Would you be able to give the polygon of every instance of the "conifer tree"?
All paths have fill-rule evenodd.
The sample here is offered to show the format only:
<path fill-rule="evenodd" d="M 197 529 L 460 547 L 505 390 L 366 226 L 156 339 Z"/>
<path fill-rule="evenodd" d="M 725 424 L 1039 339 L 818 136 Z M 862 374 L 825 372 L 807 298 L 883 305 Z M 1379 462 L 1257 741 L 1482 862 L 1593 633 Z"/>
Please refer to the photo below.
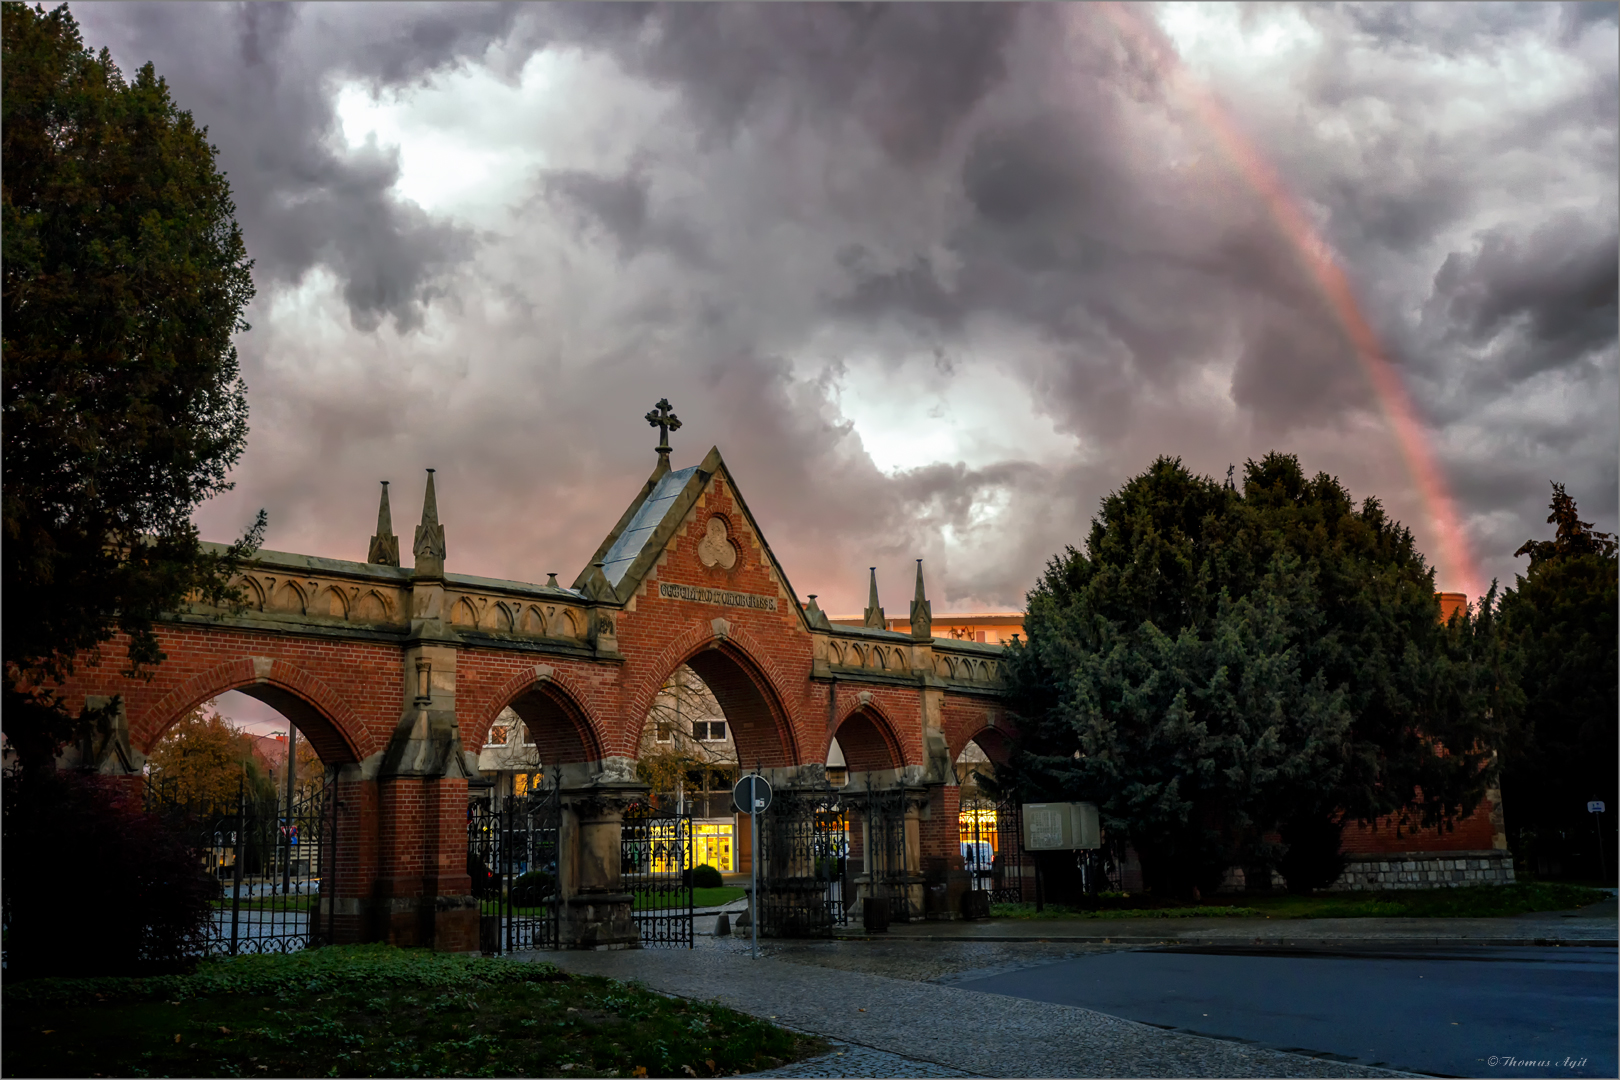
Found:
<path fill-rule="evenodd" d="M 1293 456 L 1274 453 L 1246 464 L 1242 490 L 1193 474 L 1176 459 L 1162 458 L 1102 502 L 1083 552 L 1071 547 L 1053 561 L 1028 599 L 1027 644 L 1011 649 L 1010 671 L 1020 720 L 1021 744 L 997 779 L 1025 799 L 1096 801 L 1112 841 L 1134 845 L 1153 888 L 1175 893 L 1214 889 L 1228 865 L 1279 866 L 1297 888 L 1328 884 L 1343 866 L 1337 854 L 1343 821 L 1397 814 L 1405 826 L 1446 826 L 1474 808 L 1492 778 L 1492 748 L 1499 740 L 1492 661 L 1494 592 L 1474 611 L 1441 625 L 1432 574 L 1407 529 L 1390 520 L 1373 498 L 1356 507 L 1341 483 L 1325 473 L 1308 479 Z"/>
<path fill-rule="evenodd" d="M 1606 870 L 1613 881 L 1616 865 L 1616 804 L 1620 799 L 1615 763 L 1620 756 L 1617 643 L 1620 633 L 1617 544 L 1615 537 L 1581 521 L 1576 503 L 1561 484 L 1554 483 L 1548 522 L 1557 526 L 1554 540 L 1529 540 L 1514 554 L 1529 557 L 1530 565 L 1504 597 L 1502 616 L 1524 701 L 1522 719 L 1507 750 L 1502 783 L 1508 830 L 1514 852 L 1526 871 L 1595 878 Z M 1601 817 L 1587 813 L 1589 801 L 1603 801 L 1609 809 Z"/>

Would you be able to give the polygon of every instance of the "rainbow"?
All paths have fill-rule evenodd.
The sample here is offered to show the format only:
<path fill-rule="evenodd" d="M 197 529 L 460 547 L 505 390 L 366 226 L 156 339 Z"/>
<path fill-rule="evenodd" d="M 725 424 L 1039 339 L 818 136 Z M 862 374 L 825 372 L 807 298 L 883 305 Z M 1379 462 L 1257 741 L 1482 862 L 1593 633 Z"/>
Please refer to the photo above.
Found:
<path fill-rule="evenodd" d="M 1350 282 L 1331 249 L 1257 145 L 1242 129 L 1229 109 L 1190 72 L 1159 27 L 1121 3 L 1107 2 L 1095 5 L 1118 30 L 1154 62 L 1170 87 L 1204 125 L 1231 166 L 1267 205 L 1278 228 L 1294 248 L 1320 295 L 1333 313 L 1369 379 L 1407 467 L 1416 484 L 1439 541 L 1439 560 L 1446 578 L 1478 597 L 1482 583 L 1453 499 L 1405 383 L 1364 314 Z"/>

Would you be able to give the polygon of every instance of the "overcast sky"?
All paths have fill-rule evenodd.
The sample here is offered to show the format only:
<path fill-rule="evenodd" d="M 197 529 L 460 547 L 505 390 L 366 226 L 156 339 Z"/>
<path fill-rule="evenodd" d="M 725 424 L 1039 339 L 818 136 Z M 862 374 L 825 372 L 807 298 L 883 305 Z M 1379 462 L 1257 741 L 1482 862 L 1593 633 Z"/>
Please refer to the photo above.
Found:
<path fill-rule="evenodd" d="M 1612 530 L 1617 510 L 1617 5 L 1156 5 L 1111 12 L 1088 6 L 551 6 L 74 4 L 87 44 L 107 47 L 127 72 L 150 59 L 217 144 L 255 266 L 258 294 L 239 342 L 253 425 L 234 490 L 198 512 L 205 538 L 228 541 L 264 506 L 268 548 L 363 560 L 376 517 L 377 480 L 393 480 L 395 526 L 408 550 L 426 467 L 435 467 L 451 571 L 535 581 L 573 579 L 653 466 L 656 435 L 642 415 L 667 395 L 685 425 L 673 438 L 677 468 L 718 445 L 796 589 L 837 613 L 859 611 L 873 564 L 889 611 L 904 614 L 916 557 L 924 557 L 935 611 L 1017 608 L 1049 556 L 1082 538 L 1101 497 L 1167 453 L 1210 475 L 1277 448 L 1386 503 L 1438 565 L 1440 587 L 1462 589 L 1367 377 L 1285 233 L 1191 103 L 1187 80 L 1211 92 L 1291 190 L 1342 267 L 1413 397 L 1484 576 L 1512 581 L 1518 544 L 1544 535 L 1550 479 L 1566 483 L 1587 517 Z"/>

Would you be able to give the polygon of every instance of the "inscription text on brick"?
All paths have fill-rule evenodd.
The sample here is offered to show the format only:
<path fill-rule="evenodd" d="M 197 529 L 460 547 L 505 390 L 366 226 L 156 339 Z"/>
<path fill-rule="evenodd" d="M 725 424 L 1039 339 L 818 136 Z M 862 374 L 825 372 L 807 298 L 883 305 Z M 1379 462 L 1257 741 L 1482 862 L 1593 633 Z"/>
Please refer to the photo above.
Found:
<path fill-rule="evenodd" d="M 693 601 L 718 605 L 768 611 L 777 612 L 777 598 L 704 587 L 696 587 L 672 583 L 659 583 L 659 594 L 661 598 Z"/>

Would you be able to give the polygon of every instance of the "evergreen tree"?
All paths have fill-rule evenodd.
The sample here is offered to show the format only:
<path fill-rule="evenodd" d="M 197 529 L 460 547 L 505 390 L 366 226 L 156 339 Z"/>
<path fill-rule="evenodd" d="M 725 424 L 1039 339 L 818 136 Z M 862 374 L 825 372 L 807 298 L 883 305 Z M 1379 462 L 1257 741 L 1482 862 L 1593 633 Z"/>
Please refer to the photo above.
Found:
<path fill-rule="evenodd" d="M 1524 696 L 1523 718 L 1506 752 L 1502 782 L 1507 825 L 1514 850 L 1526 870 L 1595 878 L 1606 869 L 1612 881 L 1616 870 L 1617 761 L 1620 757 L 1617 640 L 1620 631 L 1617 546 L 1614 535 L 1596 531 L 1579 517 L 1577 506 L 1561 484 L 1554 483 L 1548 523 L 1558 526 L 1552 541 L 1529 540 L 1514 554 L 1531 558 L 1529 567 L 1503 599 L 1502 617 Z M 1604 801 L 1609 810 L 1599 818 L 1587 813 L 1587 802 Z"/>
<path fill-rule="evenodd" d="M 1111 839 L 1135 846 L 1153 888 L 1177 893 L 1214 888 L 1227 865 L 1280 866 L 1296 888 L 1326 884 L 1338 875 L 1341 822 L 1395 813 L 1405 825 L 1446 825 L 1474 808 L 1491 778 L 1494 595 L 1473 612 L 1441 625 L 1432 576 L 1407 529 L 1388 519 L 1375 499 L 1356 507 L 1341 483 L 1324 473 L 1307 479 L 1294 456 L 1275 454 L 1246 464 L 1243 491 L 1194 474 L 1167 457 L 1105 499 L 1083 553 L 1071 547 L 1053 561 L 1028 599 L 1027 645 L 1013 648 L 1009 665 L 1020 722 L 1021 743 L 999 781 L 1026 799 L 1096 801 Z"/>
<path fill-rule="evenodd" d="M 162 660 L 152 621 L 194 592 L 223 601 L 234 558 L 254 546 L 264 519 L 227 556 L 204 552 L 190 516 L 200 502 L 230 486 L 225 477 L 245 445 L 247 409 L 232 335 L 247 328 L 241 316 L 254 290 L 226 178 L 216 170 L 216 152 L 148 63 L 128 83 L 108 55 L 87 49 L 65 4 L 51 12 L 7 2 L 0 9 L 4 285 L 0 300 L 0 368 L 3 372 L 3 467 L 5 733 L 24 762 L 44 767 L 77 723 L 66 706 L 41 688 L 71 672 L 76 657 L 124 634 L 131 673 Z"/>

